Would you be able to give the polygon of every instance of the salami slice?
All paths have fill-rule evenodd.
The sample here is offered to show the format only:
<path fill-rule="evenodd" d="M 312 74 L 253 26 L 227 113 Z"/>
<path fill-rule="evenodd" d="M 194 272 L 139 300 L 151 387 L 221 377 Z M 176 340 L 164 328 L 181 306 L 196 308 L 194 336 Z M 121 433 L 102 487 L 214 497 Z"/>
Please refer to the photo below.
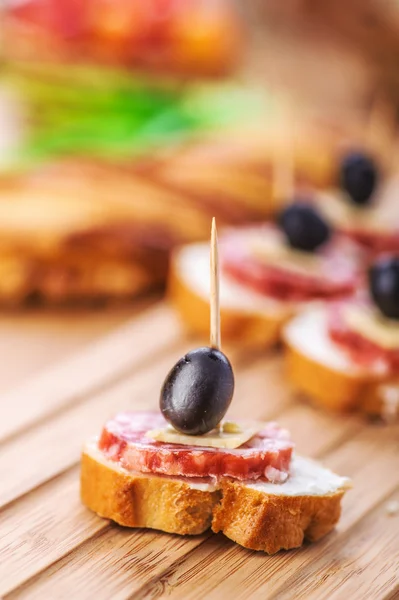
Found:
<path fill-rule="evenodd" d="M 380 346 L 357 331 L 353 331 L 347 323 L 344 317 L 342 305 L 338 304 L 332 306 L 329 312 L 328 331 L 330 338 L 337 344 L 350 356 L 354 363 L 367 367 L 378 373 L 390 373 L 394 374 L 399 372 L 399 339 L 398 342 L 398 348 L 392 349 L 387 349 Z"/>
<path fill-rule="evenodd" d="M 274 260 L 268 264 L 267 260 L 259 260 L 251 250 L 251 244 L 254 240 L 272 235 L 276 236 L 276 228 L 270 224 L 260 228 L 255 228 L 233 233 L 223 241 L 222 250 L 222 268 L 231 278 L 265 295 L 280 300 L 301 302 L 322 299 L 338 299 L 352 294 L 358 282 L 358 263 L 357 250 L 350 241 L 336 237 L 317 253 L 320 263 L 320 272 L 316 274 L 292 268 L 286 262 Z M 286 244 L 281 238 L 281 245 Z"/>
<path fill-rule="evenodd" d="M 386 252 L 396 253 L 399 252 L 399 229 L 397 228 L 387 232 L 357 229 L 354 227 L 343 230 L 343 231 L 347 237 L 362 246 L 366 249 L 369 250 L 372 255 L 377 255 Z"/>
<path fill-rule="evenodd" d="M 274 423 L 267 423 L 263 430 L 237 449 L 222 449 L 155 442 L 145 434 L 150 430 L 167 426 L 161 414 L 148 412 L 144 413 L 124 412 L 107 422 L 102 432 L 99 442 L 99 447 L 109 459 L 119 462 L 121 466 L 130 471 L 181 477 L 216 477 L 229 477 L 241 480 L 253 480 L 262 479 L 273 482 L 279 483 L 287 480 L 293 445 L 290 440 L 288 432 Z"/>

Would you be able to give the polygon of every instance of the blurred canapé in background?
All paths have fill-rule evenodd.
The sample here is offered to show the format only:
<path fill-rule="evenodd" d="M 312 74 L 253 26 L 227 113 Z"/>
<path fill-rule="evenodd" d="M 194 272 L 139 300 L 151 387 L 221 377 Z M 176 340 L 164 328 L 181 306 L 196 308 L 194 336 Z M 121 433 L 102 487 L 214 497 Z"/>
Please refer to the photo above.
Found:
<path fill-rule="evenodd" d="M 233 2 L 228 0 L 4 0 L 1 6 L 0 155 L 0 307 L 99 305 L 131 300 L 152 289 L 164 288 L 171 249 L 184 242 L 208 238 L 211 216 L 217 216 L 219 227 L 263 220 L 279 208 L 270 179 L 275 156 L 293 158 L 297 181 L 322 188 L 333 183 L 337 152 L 344 141 L 362 142 L 377 98 L 379 108 L 374 147 L 392 152 L 398 102 L 399 12 L 394 2 L 375 3 L 350 0 L 345 6 L 345 19 L 338 3 L 306 0 Z"/>

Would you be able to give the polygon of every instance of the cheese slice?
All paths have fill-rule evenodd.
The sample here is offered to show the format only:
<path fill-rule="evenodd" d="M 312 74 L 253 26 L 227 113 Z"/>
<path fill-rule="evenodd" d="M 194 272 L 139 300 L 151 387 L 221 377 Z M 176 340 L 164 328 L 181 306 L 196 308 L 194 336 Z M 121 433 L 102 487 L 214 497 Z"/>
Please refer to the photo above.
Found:
<path fill-rule="evenodd" d="M 366 306 L 354 305 L 349 305 L 345 308 L 344 317 L 345 321 L 349 328 L 383 348 L 387 350 L 392 350 L 399 349 L 399 321 L 388 319 L 374 310 Z"/>
<path fill-rule="evenodd" d="M 384 235 L 393 231 L 399 226 L 399 216 L 397 208 L 397 199 L 399 188 L 399 177 L 393 177 L 380 186 L 376 193 L 370 206 L 355 206 L 347 194 L 341 190 L 333 190 L 319 194 L 320 200 L 319 207 L 328 219 L 334 224 L 343 229 L 355 229 L 372 233 Z"/>
<path fill-rule="evenodd" d="M 323 272 L 323 261 L 317 253 L 308 252 L 297 250 L 288 246 L 284 241 L 280 233 L 271 230 L 264 233 L 263 239 L 258 238 L 253 240 L 251 244 L 251 250 L 254 256 L 260 261 L 266 264 L 279 267 L 289 271 L 305 275 L 311 274 L 317 276 Z"/>
<path fill-rule="evenodd" d="M 282 496 L 321 496 L 334 493 L 352 488 L 351 480 L 347 477 L 342 477 L 337 475 L 314 460 L 298 456 L 293 456 L 290 467 L 290 475 L 286 482 L 282 484 L 260 481 L 252 482 L 248 481 L 243 483 L 248 488 L 271 495 Z"/>
<path fill-rule="evenodd" d="M 164 428 L 147 431 L 146 436 L 154 440 L 166 443 L 217 448 L 234 449 L 242 445 L 264 428 L 264 423 L 254 421 L 244 423 L 240 425 L 230 422 L 222 423 L 219 429 L 215 429 L 205 434 L 199 436 L 182 434 L 169 425 Z"/>

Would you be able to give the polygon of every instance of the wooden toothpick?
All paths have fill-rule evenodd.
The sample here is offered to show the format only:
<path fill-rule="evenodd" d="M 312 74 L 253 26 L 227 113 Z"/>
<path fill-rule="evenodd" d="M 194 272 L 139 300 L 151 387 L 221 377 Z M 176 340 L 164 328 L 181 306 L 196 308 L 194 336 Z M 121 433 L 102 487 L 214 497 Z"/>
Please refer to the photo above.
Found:
<path fill-rule="evenodd" d="M 281 207 L 281 204 L 289 202 L 293 199 L 295 189 L 294 168 L 293 137 L 292 127 L 293 127 L 292 111 L 289 101 L 285 99 L 282 113 L 283 121 L 283 143 L 281 148 L 277 142 L 278 137 L 275 133 L 274 146 L 275 150 L 273 154 L 272 175 L 272 189 L 273 203 L 276 203 L 277 207 Z"/>
<path fill-rule="evenodd" d="M 210 262 L 210 346 L 213 348 L 220 349 L 221 345 L 220 320 L 220 306 L 219 283 L 219 266 L 218 243 L 216 223 L 214 216 L 212 220 L 211 235 Z"/>
<path fill-rule="evenodd" d="M 385 121 L 386 103 L 381 93 L 376 92 L 373 97 L 367 118 L 366 125 L 363 130 L 364 134 L 364 146 L 370 150 L 379 151 L 381 143 Z"/>
<path fill-rule="evenodd" d="M 395 119 L 393 103 L 388 101 L 387 97 L 380 92 L 376 92 L 369 112 L 367 125 L 364 130 L 365 134 L 364 145 L 371 152 L 383 157 L 383 161 L 388 165 L 392 165 L 392 157 L 394 153 L 394 148 L 395 136 L 391 133 L 395 131 Z"/>

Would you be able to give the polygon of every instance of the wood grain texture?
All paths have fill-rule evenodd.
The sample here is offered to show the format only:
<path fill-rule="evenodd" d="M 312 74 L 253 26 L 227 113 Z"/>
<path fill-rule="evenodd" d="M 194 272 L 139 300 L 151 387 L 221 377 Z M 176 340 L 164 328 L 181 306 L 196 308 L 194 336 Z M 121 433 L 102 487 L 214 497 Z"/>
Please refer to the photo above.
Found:
<path fill-rule="evenodd" d="M 75 464 L 79 460 L 82 442 L 89 437 L 97 434 L 106 420 L 115 412 L 125 409 L 134 408 L 140 410 L 157 409 L 159 390 L 165 374 L 171 366 L 170 358 L 166 355 L 161 361 L 157 361 L 156 366 L 152 365 L 135 377 L 131 377 L 106 390 L 89 398 L 81 404 L 75 405 L 38 424 L 24 434 L 23 439 L 19 436 L 1 446 L 0 459 L 0 478 L 4 483 L 0 489 L 0 506 L 6 504 Z M 34 461 L 21 461 L 21 447 L 28 457 L 35 457 Z M 183 346 L 180 351 L 175 349 L 177 357 L 183 352 Z M 169 348 L 171 354 L 174 348 Z"/>
<path fill-rule="evenodd" d="M 49 312 L 33 311 L 21 312 L 17 311 L 0 314 L 0 356 L 6 356 L 8 360 L 0 362 L 0 393 L 5 393 L 37 375 L 41 371 L 43 372 L 77 352 L 79 348 L 90 344 L 130 319 L 149 304 L 147 300 L 128 307 L 118 308 L 100 311 L 77 310 L 72 312 L 60 311 Z"/>
<path fill-rule="evenodd" d="M 0 593 L 4 594 L 17 585 L 22 583 L 66 554 L 75 547 L 109 526 L 107 521 L 98 518 L 80 503 L 79 494 L 79 469 L 75 467 L 46 484 L 35 489 L 31 494 L 24 497 L 17 503 L 6 508 L 0 515 L 1 544 L 0 549 Z"/>
<path fill-rule="evenodd" d="M 106 386 L 107 382 L 144 363 L 150 355 L 155 356 L 178 338 L 178 327 L 174 316 L 170 311 L 156 307 L 150 309 L 141 316 L 139 320 L 134 319 L 130 324 L 124 325 L 104 339 L 83 350 L 49 371 L 41 373 L 26 385 L 22 385 L 3 396 L 0 423 L 0 441 L 12 435 L 65 406 L 74 402 L 92 390 Z M 162 330 L 162 335 L 157 334 Z"/>
<path fill-rule="evenodd" d="M 275 600 L 287 600 L 293 597 L 299 599 L 313 600 L 324 598 L 337 600 L 344 597 L 361 600 L 365 598 L 375 598 L 384 597 L 399 591 L 399 519 L 393 519 L 387 513 L 383 502 L 372 511 L 349 532 L 335 541 L 326 553 L 321 552 L 315 560 L 304 569 L 286 581 L 279 592 L 274 596 Z M 385 500 L 399 501 L 399 490 Z"/>
<path fill-rule="evenodd" d="M 399 427 L 366 423 L 357 417 L 330 415 L 296 399 L 285 386 L 281 357 L 275 351 L 264 355 L 244 353 L 239 347 L 232 354 L 237 384 L 231 414 L 235 418 L 249 417 L 275 419 L 291 430 L 299 453 L 322 458 L 326 465 L 353 479 L 354 487 L 344 498 L 342 518 L 336 530 L 319 543 L 270 557 L 243 549 L 221 535 L 207 535 L 185 538 L 149 531 L 123 529 L 97 517 L 81 505 L 78 494 L 79 458 L 82 441 L 98 432 L 107 417 L 124 408 L 145 409 L 156 408 L 161 384 L 167 371 L 179 356 L 196 344 L 192 341 L 186 341 L 168 308 L 161 305 L 75 356 L 4 397 L 16 406 L 7 408 L 9 418 L 0 423 L 0 594 L 3 598 L 60 598 L 95 599 L 185 598 L 190 599 L 231 597 L 289 600 L 363 598 L 390 600 L 398 597 L 398 554 L 399 514 L 387 516 L 386 502 L 399 500 Z M 33 396 L 37 402 L 32 408 L 29 404 Z"/>
<path fill-rule="evenodd" d="M 160 598 L 168 592 L 174 598 L 196 599 L 201 598 L 220 598 L 230 590 L 234 590 L 234 598 L 275 598 L 276 593 L 280 593 L 286 598 L 300 598 L 305 600 L 306 595 L 300 596 L 296 585 L 299 574 L 307 569 L 306 579 L 313 580 L 313 564 L 321 556 L 328 556 L 333 559 L 345 553 L 346 539 L 351 539 L 353 526 L 359 524 L 360 535 L 363 536 L 362 518 L 376 506 L 383 511 L 386 500 L 399 483 L 392 476 L 397 462 L 398 442 L 396 433 L 385 444 L 386 434 L 385 430 L 359 433 L 325 457 L 324 463 L 353 477 L 354 488 L 344 498 L 342 517 L 336 531 L 317 544 L 307 546 L 302 549 L 283 553 L 267 558 L 262 553 L 250 552 L 234 544 L 222 536 L 209 539 L 198 551 L 189 555 L 185 559 L 162 574 L 161 578 L 152 582 L 142 589 L 137 598 Z M 290 595 L 284 596 L 287 581 L 292 581 Z M 366 543 L 373 545 L 377 541 L 371 536 Z M 218 564 L 217 571 L 210 568 L 212 564 Z M 300 429 L 292 433 L 300 436 Z M 351 565 L 356 570 L 356 560 Z"/>
<path fill-rule="evenodd" d="M 28 560 L 31 545 L 26 546 L 26 539 L 30 540 L 31 544 L 37 544 L 50 533 L 50 541 L 54 532 L 47 527 L 43 528 L 43 523 L 62 524 L 70 505 L 75 506 L 77 502 L 78 481 L 78 470 L 76 464 L 79 458 L 82 439 L 86 438 L 82 431 L 78 436 L 74 419 L 81 421 L 81 426 L 86 427 L 86 437 L 97 432 L 112 410 L 118 410 L 117 397 L 121 398 L 120 408 L 128 407 L 131 400 L 136 397 L 135 408 L 156 408 L 159 387 L 171 359 L 166 356 L 155 368 L 151 368 L 151 378 L 148 371 L 131 376 L 125 381 L 113 385 L 112 389 L 102 394 L 98 392 L 91 398 L 86 400 L 87 406 L 83 413 L 80 406 L 64 411 L 60 417 L 47 422 L 45 427 L 34 427 L 31 436 L 25 434 L 24 443 L 30 454 L 38 455 L 38 446 L 54 444 L 54 439 L 59 436 L 63 441 L 63 451 L 41 458 L 41 470 L 33 472 L 30 462 L 19 468 L 15 478 L 8 478 L 3 494 L 12 494 L 14 490 L 7 485 L 22 486 L 27 492 L 32 485 L 32 492 L 8 505 L 0 515 L 0 531 L 5 535 L 0 537 L 0 555 L 7 566 L 4 574 L 0 563 L 0 593 L 6 589 L 10 577 L 19 582 L 25 581 L 30 575 L 29 563 L 34 558 L 33 565 L 42 564 L 43 556 L 32 557 Z M 247 389 L 255 374 L 268 369 L 263 357 L 249 367 L 243 370 L 238 387 L 238 394 Z M 262 389 L 257 387 L 251 397 L 250 405 L 253 410 L 259 404 L 264 419 L 274 417 L 277 412 L 274 406 L 263 406 L 263 396 Z M 106 526 L 106 522 L 98 519 L 92 532 L 83 519 L 81 530 L 78 524 L 79 518 L 75 523 L 76 543 L 84 541 L 79 532 L 88 538 Z M 45 552 L 49 565 L 52 561 L 54 551 L 59 558 L 65 550 L 66 537 L 63 543 L 53 548 L 51 543 Z M 17 454 L 18 450 L 13 443 L 3 445 L 3 450 Z M 43 484 L 53 472 L 63 473 L 48 483 Z M 20 570 L 21 556 L 28 563 L 24 571 Z M 14 553 L 14 545 L 21 549 L 24 545 L 27 555 L 23 552 Z M 72 428 L 75 433 L 72 437 L 65 434 Z M 54 500 L 64 494 L 62 504 Z M 10 535 L 15 543 L 9 545 Z M 93 419 L 98 421 L 98 427 L 94 426 Z M 46 431 L 52 432 L 50 437 L 46 437 Z M 114 409 L 108 409 L 111 401 Z M 178 357 L 179 350 L 173 350 Z M 39 526 L 33 527 L 36 522 Z"/>
<path fill-rule="evenodd" d="M 63 441 L 63 451 L 47 455 L 40 460 L 41 470 L 33 473 L 29 463 L 17 471 L 16 476 L 8 478 L 7 482 L 27 491 L 32 487 L 32 492 L 9 505 L 0 515 L 0 531 L 8 534 L 0 538 L 0 556 L 7 566 L 3 574 L 0 564 L 0 593 L 7 591 L 10 578 L 21 585 L 46 560 L 48 565 L 65 554 L 66 548 L 72 550 L 68 535 L 59 544 L 55 543 L 53 524 L 59 524 L 62 532 L 62 524 L 70 506 L 76 506 L 78 499 L 78 468 L 74 467 L 79 459 L 81 440 L 92 433 L 96 433 L 112 410 L 118 410 L 117 398 L 121 397 L 119 408 L 126 408 L 135 397 L 135 408 L 156 408 L 159 388 L 165 373 L 170 366 L 171 359 L 167 356 L 156 366 L 113 383 L 112 387 L 104 393 L 95 390 L 90 398 L 86 398 L 87 408 L 83 412 L 80 405 L 61 413 L 59 417 L 48 420 L 45 427 L 33 427 L 31 436 L 25 433 L 24 442 L 30 454 L 38 455 L 38 449 L 42 444 L 54 447 L 54 440 L 59 436 Z M 267 378 L 270 370 L 270 383 L 279 373 L 274 361 L 271 365 L 267 359 L 261 357 L 242 369 L 242 374 L 237 385 L 237 395 L 243 395 L 257 375 L 263 383 Z M 263 388 L 257 385 L 250 399 L 250 408 L 255 411 L 258 406 L 264 418 L 273 418 L 286 405 L 280 402 L 279 406 L 264 402 Z M 78 545 L 107 526 L 105 521 L 97 519 L 92 529 L 88 528 L 85 519 L 79 520 L 80 510 L 74 525 L 74 539 Z M 31 546 L 39 545 L 44 538 L 47 542 L 45 558 L 41 555 L 31 556 Z M 67 437 L 66 433 L 71 427 L 76 434 L 75 418 L 85 428 L 89 422 L 91 430 Z M 16 456 L 20 444 L 2 444 L 8 461 L 11 452 Z M 52 482 L 41 484 L 54 472 L 64 473 L 54 479 L 54 488 Z M 240 404 L 237 416 L 244 416 L 249 406 Z M 183 344 L 181 349 L 170 349 L 178 357 L 184 350 Z M 7 503 L 7 494 L 14 493 L 7 486 L 3 491 Z M 60 505 L 55 500 L 63 494 L 63 501 Z M 75 485 L 68 485 L 71 477 L 75 479 Z M 21 570 L 21 564 L 26 561 L 25 569 Z M 98 427 L 94 426 L 93 420 L 98 420 Z M 9 544 L 10 537 L 15 541 Z M 20 550 L 15 553 L 15 546 Z M 113 408 L 109 409 L 111 401 Z"/>
<path fill-rule="evenodd" d="M 79 590 L 79 598 L 86 600 L 93 599 L 93 592 L 98 600 L 123 599 L 131 597 L 148 578 L 156 577 L 166 566 L 174 563 L 201 544 L 208 534 L 187 539 L 168 534 L 143 530 L 136 531 L 133 536 L 129 530 L 112 526 L 101 535 L 80 546 L 74 554 L 61 560 L 28 584 L 5 596 L 5 598 L 42 598 L 56 592 L 60 598 L 66 597 L 71 589 Z M 65 578 L 64 565 L 68 570 L 68 579 Z M 88 570 L 88 560 L 92 563 Z"/>

